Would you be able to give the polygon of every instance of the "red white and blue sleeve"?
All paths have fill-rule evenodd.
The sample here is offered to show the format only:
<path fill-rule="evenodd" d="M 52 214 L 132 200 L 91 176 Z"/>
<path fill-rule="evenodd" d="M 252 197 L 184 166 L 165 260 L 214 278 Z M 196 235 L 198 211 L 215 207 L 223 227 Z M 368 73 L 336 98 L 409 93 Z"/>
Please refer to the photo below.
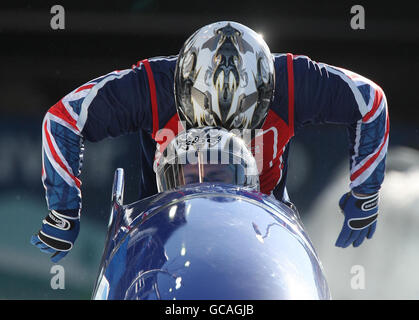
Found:
<path fill-rule="evenodd" d="M 152 130 L 152 119 L 151 104 L 147 76 L 143 63 L 131 69 L 116 71 L 90 81 L 71 92 L 50 108 L 43 119 L 42 128 L 42 180 L 46 193 L 48 209 L 61 210 L 73 210 L 81 208 L 81 182 L 80 177 L 84 145 L 84 141 L 98 141 L 110 136 L 114 137 L 143 129 L 147 131 Z"/>
<path fill-rule="evenodd" d="M 293 56 L 293 63 L 295 108 L 294 113 L 295 128 L 300 127 L 308 123 L 317 124 L 324 123 L 347 125 L 349 140 L 350 170 L 350 188 L 356 192 L 366 194 L 374 193 L 379 190 L 384 179 L 385 163 L 389 140 L 389 117 L 386 98 L 382 88 L 372 81 L 360 75 L 345 69 L 322 63 L 318 63 L 305 56 Z"/>

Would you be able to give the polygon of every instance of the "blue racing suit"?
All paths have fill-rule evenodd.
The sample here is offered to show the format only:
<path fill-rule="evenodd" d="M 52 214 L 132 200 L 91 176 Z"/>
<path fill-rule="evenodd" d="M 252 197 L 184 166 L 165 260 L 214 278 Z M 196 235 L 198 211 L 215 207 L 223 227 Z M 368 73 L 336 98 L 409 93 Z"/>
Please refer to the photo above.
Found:
<path fill-rule="evenodd" d="M 81 183 L 80 179 L 83 145 L 85 140 L 95 142 L 108 137 L 114 137 L 138 131 L 142 142 L 139 147 L 141 170 L 140 199 L 155 194 L 157 190 L 153 166 L 156 150 L 160 150 L 167 141 L 160 136 L 162 129 L 171 129 L 177 134 L 181 129 L 175 106 L 173 83 L 177 56 L 144 59 L 126 70 L 115 71 L 87 82 L 64 97 L 48 110 L 42 123 L 43 150 L 42 179 L 46 192 L 47 205 L 50 210 L 68 210 L 81 208 Z M 354 192 L 369 194 L 379 190 L 384 178 L 385 161 L 389 137 L 389 121 L 386 98 L 382 89 L 376 84 L 362 76 L 344 69 L 313 61 L 309 57 L 289 54 L 273 54 L 276 77 L 274 98 L 263 127 L 263 153 L 260 178 L 262 192 L 280 199 L 284 198 L 287 169 L 288 144 L 295 132 L 307 124 L 331 123 L 344 125 L 348 128 L 350 159 L 350 187 Z"/>

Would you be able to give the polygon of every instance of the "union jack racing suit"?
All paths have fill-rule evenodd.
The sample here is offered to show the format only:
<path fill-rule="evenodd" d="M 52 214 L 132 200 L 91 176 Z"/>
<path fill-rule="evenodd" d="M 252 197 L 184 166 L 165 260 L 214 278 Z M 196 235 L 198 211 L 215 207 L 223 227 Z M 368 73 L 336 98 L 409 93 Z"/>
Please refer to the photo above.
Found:
<path fill-rule="evenodd" d="M 95 142 L 108 137 L 114 137 L 133 132 L 139 132 L 141 143 L 139 147 L 141 168 L 140 199 L 157 193 L 155 175 L 153 170 L 156 148 L 167 142 L 159 136 L 160 129 L 167 128 L 177 133 L 182 130 L 176 110 L 173 90 L 174 74 L 177 56 L 168 56 L 142 60 L 130 69 L 115 71 L 92 80 L 77 88 L 52 106 L 45 115 L 42 125 L 42 179 L 46 192 L 47 205 L 50 210 L 80 210 L 82 203 L 80 174 L 84 140 Z M 273 54 L 276 78 L 274 99 L 262 128 L 264 137 L 263 160 L 260 181 L 261 192 L 274 195 L 278 200 L 286 196 L 285 186 L 287 171 L 288 143 L 296 131 L 308 124 L 328 123 L 346 125 L 349 134 L 350 166 L 350 188 L 357 193 L 368 194 L 377 193 L 384 179 L 385 161 L 389 138 L 389 120 L 386 98 L 382 89 L 376 84 L 362 76 L 342 68 L 316 62 L 305 56 L 288 54 Z"/>

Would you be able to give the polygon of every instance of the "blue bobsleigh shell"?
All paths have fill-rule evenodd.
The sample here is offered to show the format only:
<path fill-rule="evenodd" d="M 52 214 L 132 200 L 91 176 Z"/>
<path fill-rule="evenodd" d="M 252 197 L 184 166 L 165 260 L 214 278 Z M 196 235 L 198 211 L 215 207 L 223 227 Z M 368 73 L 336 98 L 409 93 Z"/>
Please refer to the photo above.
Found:
<path fill-rule="evenodd" d="M 194 186 L 163 193 L 126 206 L 114 203 L 106 243 L 96 287 L 93 294 L 94 299 L 195 300 L 242 300 L 315 299 L 330 299 L 330 293 L 321 264 L 296 212 L 285 204 L 258 192 L 248 191 L 232 186 L 211 184 Z"/>

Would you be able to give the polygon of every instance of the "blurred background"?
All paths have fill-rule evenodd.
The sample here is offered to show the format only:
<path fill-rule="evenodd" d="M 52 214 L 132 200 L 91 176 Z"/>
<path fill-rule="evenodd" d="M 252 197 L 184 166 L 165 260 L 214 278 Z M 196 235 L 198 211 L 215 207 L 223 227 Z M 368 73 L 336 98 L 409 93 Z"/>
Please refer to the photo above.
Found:
<path fill-rule="evenodd" d="M 83 207 L 81 229 L 75 248 L 60 264 L 65 268 L 65 290 L 53 290 L 50 286 L 52 261 L 29 244 L 30 236 L 38 230 L 47 211 L 41 179 L 41 121 L 47 109 L 68 93 L 85 82 L 114 70 L 128 68 L 139 60 L 153 56 L 177 54 L 186 38 L 201 26 L 219 20 L 234 20 L 250 27 L 263 35 L 272 52 L 309 55 L 313 60 L 343 67 L 363 75 L 379 84 L 385 91 L 389 105 L 391 125 L 386 177 L 381 194 L 379 223 L 375 236 L 358 248 L 339 249 L 333 246 L 344 221 L 337 204 L 340 196 L 349 189 L 349 174 L 346 128 L 327 125 L 306 127 L 292 140 L 289 164 L 288 188 L 291 198 L 297 206 L 322 262 L 334 299 L 419 299 L 419 231 L 419 110 L 416 93 L 417 87 L 419 38 L 418 3 L 402 1 L 315 1 L 173 1 L 149 0 L 89 1 L 3 1 L 0 5 L 0 218 L 0 299 L 90 299 L 97 275 L 107 229 L 113 172 L 118 166 L 126 170 L 126 202 L 135 201 L 140 170 L 136 155 L 139 140 L 134 134 L 93 144 L 87 142 L 82 177 Z M 55 30 L 50 27 L 51 7 L 58 4 L 65 8 L 65 30 Z M 365 30 L 353 30 L 350 25 L 352 5 L 361 4 L 365 10 Z M 365 289 L 356 290 L 351 288 L 352 266 L 361 265 L 365 273 Z"/>

